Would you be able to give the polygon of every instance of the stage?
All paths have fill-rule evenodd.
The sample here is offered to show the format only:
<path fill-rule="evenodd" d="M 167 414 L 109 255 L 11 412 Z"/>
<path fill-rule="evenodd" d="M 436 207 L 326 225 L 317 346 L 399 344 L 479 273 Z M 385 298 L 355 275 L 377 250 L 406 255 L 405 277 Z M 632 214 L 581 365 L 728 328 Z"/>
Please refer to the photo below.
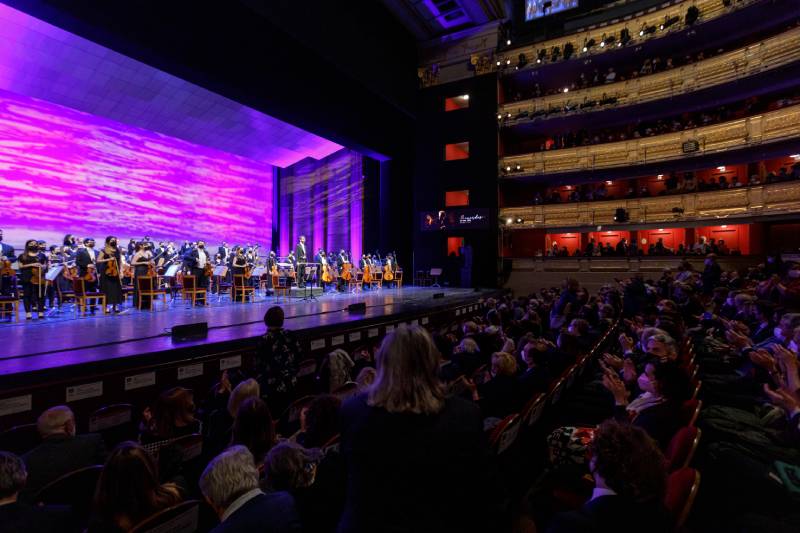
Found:
<path fill-rule="evenodd" d="M 21 377 L 35 375 L 42 379 L 64 378 L 64 373 L 75 367 L 95 367 L 98 372 L 115 370 L 130 365 L 152 364 L 203 353 L 211 346 L 218 350 L 253 344 L 255 338 L 265 331 L 263 315 L 270 306 L 279 305 L 285 309 L 286 327 L 307 338 L 310 332 L 320 333 L 357 326 L 419 316 L 468 302 L 473 303 L 493 292 L 468 289 L 454 289 L 402 287 L 356 293 L 329 293 L 312 300 L 289 298 L 262 297 L 251 303 L 233 303 L 228 296 L 219 301 L 212 295 L 207 306 L 188 307 L 179 299 L 166 308 L 158 301 L 156 311 L 129 310 L 119 315 L 98 314 L 77 318 L 73 312 L 63 312 L 55 317 L 0 325 L 2 353 L 0 357 L 0 385 L 19 386 Z M 170 330 L 174 325 L 208 322 L 207 338 L 182 342 L 173 341 Z M 360 302 L 367 304 L 364 313 L 348 313 L 348 305 Z M 442 298 L 433 298 L 436 293 L 444 294 Z"/>

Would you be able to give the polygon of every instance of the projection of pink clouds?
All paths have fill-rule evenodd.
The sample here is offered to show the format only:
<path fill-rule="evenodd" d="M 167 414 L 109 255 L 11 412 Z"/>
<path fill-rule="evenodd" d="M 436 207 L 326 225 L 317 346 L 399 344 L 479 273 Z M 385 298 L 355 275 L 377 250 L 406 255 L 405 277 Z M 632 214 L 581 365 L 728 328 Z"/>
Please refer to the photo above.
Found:
<path fill-rule="evenodd" d="M 95 237 L 98 241 L 112 234 L 124 239 L 148 235 L 155 239 L 188 240 L 204 239 L 209 243 L 259 243 L 266 247 L 271 246 L 273 166 L 32 98 L 0 90 L 0 195 L 3 205 L 2 226 L 6 242 L 19 247 L 28 238 L 44 239 L 49 243 L 60 243 L 66 233 Z"/>

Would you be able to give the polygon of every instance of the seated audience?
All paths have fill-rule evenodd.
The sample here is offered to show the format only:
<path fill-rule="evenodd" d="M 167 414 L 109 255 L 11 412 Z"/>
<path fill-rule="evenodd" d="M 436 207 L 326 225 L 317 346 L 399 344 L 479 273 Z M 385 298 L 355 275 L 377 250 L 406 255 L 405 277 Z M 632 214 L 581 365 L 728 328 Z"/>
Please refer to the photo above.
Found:
<path fill-rule="evenodd" d="M 22 456 L 27 472 L 27 483 L 22 495 L 23 501 L 32 501 L 37 491 L 67 473 L 85 467 L 104 463 L 106 450 L 102 437 L 97 434 L 77 435 L 75 417 L 70 408 L 65 406 L 57 406 L 44 411 L 37 420 L 37 429 L 43 440 L 37 447 Z"/>
<path fill-rule="evenodd" d="M 255 531 L 275 533 L 301 532 L 299 520 L 292 497 L 286 492 L 279 491 L 266 494 L 260 490 L 258 472 L 252 454 L 243 446 L 236 445 L 229 448 L 211 461 L 200 477 L 199 486 L 204 498 L 218 516 L 220 523 L 211 533 L 247 533 Z"/>
<path fill-rule="evenodd" d="M 274 423 L 266 403 L 258 397 L 252 397 L 245 400 L 239 407 L 233 423 L 231 445 L 241 445 L 246 447 L 251 453 L 256 464 L 259 468 L 263 465 L 266 455 L 275 443 L 277 439 L 275 432 Z"/>
<path fill-rule="evenodd" d="M 175 387 L 160 394 L 155 404 L 152 414 L 148 411 L 145 412 L 145 418 L 139 441 L 145 444 L 169 440 L 200 432 L 200 422 L 195 417 L 195 407 L 192 391 L 181 387 Z"/>
<path fill-rule="evenodd" d="M 231 440 L 232 429 L 240 406 L 248 399 L 260 397 L 260 388 L 258 382 L 252 378 L 240 382 L 230 393 L 227 404 L 224 409 L 218 409 L 209 414 L 208 419 L 204 427 L 204 450 L 210 458 L 215 456 L 227 447 Z"/>

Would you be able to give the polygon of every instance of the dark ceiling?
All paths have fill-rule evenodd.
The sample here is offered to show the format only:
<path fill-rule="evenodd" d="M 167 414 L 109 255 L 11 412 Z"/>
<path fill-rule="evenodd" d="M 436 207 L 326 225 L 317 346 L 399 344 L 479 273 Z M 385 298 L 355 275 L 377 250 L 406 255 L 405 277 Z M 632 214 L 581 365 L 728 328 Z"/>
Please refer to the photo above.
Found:
<path fill-rule="evenodd" d="M 383 0 L 383 3 L 414 36 L 419 41 L 427 41 L 462 30 L 482 25 L 505 17 L 504 0 Z"/>

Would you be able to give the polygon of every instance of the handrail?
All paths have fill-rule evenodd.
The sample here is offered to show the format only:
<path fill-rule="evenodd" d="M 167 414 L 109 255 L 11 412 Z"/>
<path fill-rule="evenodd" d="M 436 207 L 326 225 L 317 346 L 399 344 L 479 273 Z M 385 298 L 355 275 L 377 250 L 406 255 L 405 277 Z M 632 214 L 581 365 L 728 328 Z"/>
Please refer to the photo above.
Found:
<path fill-rule="evenodd" d="M 698 155 L 717 153 L 800 137 L 800 104 L 740 119 L 678 132 L 624 141 L 546 151 L 505 157 L 500 160 L 499 176 L 517 176 L 579 171 L 639 165 L 687 157 L 687 154 Z"/>
<path fill-rule="evenodd" d="M 508 66 L 516 65 L 518 56 L 524 53 L 528 61 L 527 68 L 535 68 L 540 65 L 536 63 L 537 52 L 542 49 L 547 50 L 547 56 L 541 64 L 548 64 L 550 57 L 550 52 L 553 47 L 558 47 L 562 50 L 567 43 L 571 43 L 574 51 L 571 58 L 583 58 L 616 48 L 620 32 L 626 27 L 630 33 L 631 43 L 639 43 L 648 40 L 662 37 L 666 34 L 686 29 L 685 16 L 688 7 L 694 5 L 699 9 L 699 15 L 695 25 L 743 8 L 760 0 L 746 0 L 725 6 L 721 0 L 686 0 L 641 15 L 634 18 L 605 25 L 591 26 L 586 30 L 541 42 L 508 49 L 498 56 L 499 69 L 504 70 L 507 60 L 511 62 Z M 678 16 L 678 21 L 659 31 L 638 35 L 642 27 L 660 27 L 665 21 Z M 616 40 L 613 45 L 601 47 L 604 38 L 615 34 Z M 596 44 L 586 52 L 582 51 L 584 44 L 593 39 Z"/>
<path fill-rule="evenodd" d="M 800 211 L 800 181 L 790 181 L 771 184 L 736 188 L 714 191 L 658 196 L 645 198 L 584 202 L 501 208 L 499 215 L 501 219 L 522 220 L 522 222 L 505 225 L 504 229 L 519 229 L 537 227 L 564 227 L 613 225 L 616 209 L 627 209 L 630 223 L 672 223 L 690 220 L 712 219 L 719 222 L 728 218 Z"/>
<path fill-rule="evenodd" d="M 800 39 L 800 26 L 760 42 L 685 66 L 629 80 L 505 104 L 499 107 L 502 127 L 533 120 L 578 113 L 591 112 L 611 107 L 620 107 L 673 97 L 741 79 L 800 60 L 800 47 L 796 46 Z M 614 99 L 613 104 L 603 105 L 601 101 Z M 595 104 L 584 108 L 579 107 L 590 102 Z M 526 117 L 514 118 L 522 113 L 527 113 Z M 509 119 L 504 118 L 508 114 L 512 115 Z"/>

